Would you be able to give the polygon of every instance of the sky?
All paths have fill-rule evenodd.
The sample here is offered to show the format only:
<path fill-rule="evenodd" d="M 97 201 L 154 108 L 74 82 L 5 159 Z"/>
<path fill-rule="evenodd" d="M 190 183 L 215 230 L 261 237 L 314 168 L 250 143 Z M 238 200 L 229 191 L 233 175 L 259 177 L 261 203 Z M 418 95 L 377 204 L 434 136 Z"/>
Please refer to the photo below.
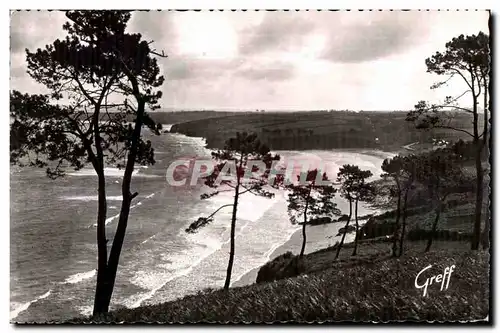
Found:
<path fill-rule="evenodd" d="M 444 51 L 446 42 L 461 34 L 470 35 L 482 31 L 488 34 L 488 12 L 484 11 L 299 11 L 195 12 L 161 11 L 133 12 L 127 30 L 141 33 L 146 40 L 152 41 L 155 49 L 164 51 L 169 57 L 158 61 L 166 80 L 162 88 L 163 96 L 160 102 L 163 109 L 270 110 L 316 110 L 320 109 L 351 110 L 409 110 L 420 100 L 438 101 L 449 95 L 458 95 L 465 90 L 465 84 L 459 80 L 451 82 L 447 87 L 436 90 L 428 89 L 440 77 L 426 72 L 425 59 L 438 51 Z M 62 12 L 11 12 L 11 88 L 30 93 L 44 93 L 44 87 L 33 81 L 26 72 L 25 49 L 34 50 L 65 36 L 62 26 L 66 20 Z"/>

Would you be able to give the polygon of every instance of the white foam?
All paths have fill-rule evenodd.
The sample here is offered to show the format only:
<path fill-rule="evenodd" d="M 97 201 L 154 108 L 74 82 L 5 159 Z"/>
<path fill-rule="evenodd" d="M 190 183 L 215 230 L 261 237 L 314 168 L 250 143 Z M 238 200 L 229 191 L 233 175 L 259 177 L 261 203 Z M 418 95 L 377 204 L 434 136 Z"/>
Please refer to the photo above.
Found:
<path fill-rule="evenodd" d="M 89 306 L 82 306 L 78 307 L 78 309 L 83 316 L 87 317 L 91 315 L 92 315 L 93 311 L 93 306 L 91 305 L 87 305 Z"/>
<path fill-rule="evenodd" d="M 162 124 L 162 130 L 168 130 L 170 132 L 171 129 L 174 124 Z"/>
<path fill-rule="evenodd" d="M 105 225 L 107 225 L 112 222 L 112 221 L 120 216 L 120 214 L 116 214 L 116 215 L 110 217 L 105 220 Z M 97 223 L 96 223 L 91 226 L 96 227 L 97 227 Z M 131 208 L 133 208 L 132 206 Z"/>
<path fill-rule="evenodd" d="M 145 301 L 153 297 L 155 293 L 168 283 L 173 280 L 188 274 L 199 264 L 210 255 L 219 250 L 226 244 L 230 243 L 230 238 L 223 242 L 218 238 L 212 236 L 210 228 L 203 228 L 198 232 L 194 234 L 188 234 L 184 232 L 185 225 L 181 230 L 178 235 L 185 238 L 193 246 L 177 254 L 167 256 L 166 258 L 171 263 L 163 265 L 157 265 L 152 271 L 140 271 L 135 274 L 131 282 L 144 289 L 149 289 L 148 292 L 137 294 L 130 297 L 122 303 L 128 308 L 134 308 L 138 307 Z M 242 225 L 236 237 L 240 236 L 243 230 L 249 222 L 246 224 Z M 155 236 L 153 236 L 142 242 L 144 243 Z"/>
<path fill-rule="evenodd" d="M 105 224 L 106 225 L 107 225 L 120 216 L 119 212 L 118 214 L 117 214 L 106 219 Z M 130 209 L 134 209 L 136 207 L 143 205 L 143 202 L 141 201 L 131 206 Z M 145 198 L 150 198 L 155 194 L 153 193 L 152 195 L 149 195 Z M 95 223 L 91 226 L 96 227 L 97 227 L 97 223 Z M 116 207 L 112 206 L 109 208 L 115 208 L 116 210 Z M 119 195 L 120 200 L 122 199 L 121 195 L 120 197 Z"/>
<path fill-rule="evenodd" d="M 87 272 L 79 273 L 74 274 L 68 277 L 64 282 L 64 283 L 71 284 L 75 284 L 87 279 L 89 279 L 95 276 L 96 272 L 96 268 L 92 270 Z"/>
<path fill-rule="evenodd" d="M 141 271 L 137 272 L 131 282 L 145 289 L 149 289 L 149 291 L 141 294 L 135 295 L 126 300 L 123 304 L 128 308 L 135 308 L 140 306 L 145 300 L 149 299 L 160 289 L 169 282 L 187 274 L 198 264 L 212 253 L 207 251 L 205 254 L 192 256 L 198 258 L 194 262 L 186 261 L 186 251 L 176 256 L 169 256 L 169 260 L 171 260 L 173 264 L 165 265 L 158 265 L 154 271 Z M 167 268 L 170 272 L 172 270 L 176 272 L 175 274 L 168 273 Z M 164 268 L 163 272 L 159 273 L 160 268 Z M 184 263 L 189 262 L 187 266 Z M 165 275 L 169 275 L 166 279 Z"/>
<path fill-rule="evenodd" d="M 66 196 L 59 198 L 63 200 L 79 201 L 83 201 L 87 202 L 92 201 L 96 201 L 98 200 L 98 196 L 96 195 L 92 196 Z M 120 195 L 118 196 L 107 196 L 106 199 L 108 201 L 122 201 L 122 196 Z"/>
<path fill-rule="evenodd" d="M 51 289 L 44 294 L 28 302 L 22 304 L 18 307 L 12 311 L 10 313 L 10 320 L 12 320 L 16 318 L 20 313 L 28 309 L 30 305 L 42 299 L 47 298 L 51 293 Z"/>
<path fill-rule="evenodd" d="M 140 243 L 142 244 L 146 243 L 146 242 L 155 237 L 155 235 L 152 236 L 148 238 L 142 242 Z"/>
<path fill-rule="evenodd" d="M 106 167 L 105 169 L 104 167 L 104 175 L 107 177 L 123 177 L 124 171 L 124 169 L 122 169 Z M 70 173 L 67 175 L 74 176 L 97 176 L 97 175 L 94 169 L 89 168 L 86 168 Z M 133 171 L 133 175 L 137 175 L 138 171 L 137 169 Z"/>
<path fill-rule="evenodd" d="M 105 177 L 115 178 L 116 177 L 122 178 L 124 174 L 124 169 L 113 168 L 111 167 L 104 168 L 104 173 Z M 146 174 L 140 173 L 140 169 L 148 169 L 148 166 L 137 165 L 139 166 L 135 166 L 133 173 L 132 171 L 132 176 L 140 178 L 158 178 L 163 176 L 152 174 Z M 73 176 L 97 176 L 95 170 L 90 168 L 85 168 L 74 172 L 68 173 L 68 175 Z M 115 183 L 120 183 L 116 179 Z"/>

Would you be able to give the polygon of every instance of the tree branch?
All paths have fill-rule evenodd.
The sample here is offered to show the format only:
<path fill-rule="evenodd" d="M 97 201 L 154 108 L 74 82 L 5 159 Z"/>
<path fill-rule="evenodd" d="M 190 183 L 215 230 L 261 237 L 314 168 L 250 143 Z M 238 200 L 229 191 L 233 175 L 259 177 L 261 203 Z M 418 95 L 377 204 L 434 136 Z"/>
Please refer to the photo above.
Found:
<path fill-rule="evenodd" d="M 210 219 L 212 217 L 218 212 L 222 209 L 226 207 L 233 206 L 233 204 L 226 204 L 220 207 L 207 217 L 207 219 Z"/>

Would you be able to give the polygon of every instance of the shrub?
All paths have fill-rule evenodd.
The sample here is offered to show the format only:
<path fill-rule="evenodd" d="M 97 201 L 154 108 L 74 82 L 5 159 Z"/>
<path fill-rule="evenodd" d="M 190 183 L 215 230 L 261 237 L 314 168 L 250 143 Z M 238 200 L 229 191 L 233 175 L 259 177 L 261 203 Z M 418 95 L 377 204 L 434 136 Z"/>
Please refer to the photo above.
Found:
<path fill-rule="evenodd" d="M 300 260 L 299 256 L 295 256 L 290 252 L 286 252 L 273 260 L 267 263 L 259 269 L 258 275 L 255 283 L 269 282 L 282 279 L 289 277 L 293 277 L 302 274 L 305 270 L 302 260 Z"/>

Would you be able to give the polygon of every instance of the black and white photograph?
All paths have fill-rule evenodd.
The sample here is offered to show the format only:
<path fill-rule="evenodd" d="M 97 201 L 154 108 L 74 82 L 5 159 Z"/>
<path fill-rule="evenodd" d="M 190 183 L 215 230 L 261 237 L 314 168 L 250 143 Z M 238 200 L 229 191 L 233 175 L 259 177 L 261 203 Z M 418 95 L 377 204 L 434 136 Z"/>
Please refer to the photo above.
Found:
<path fill-rule="evenodd" d="M 213 10 L 10 10 L 9 188 L 9 284 L 10 324 L 160 324 L 401 323 L 465 323 L 492 324 L 492 168 L 493 24 L 495 13 L 486 9 L 452 10 L 254 10 Z"/>

